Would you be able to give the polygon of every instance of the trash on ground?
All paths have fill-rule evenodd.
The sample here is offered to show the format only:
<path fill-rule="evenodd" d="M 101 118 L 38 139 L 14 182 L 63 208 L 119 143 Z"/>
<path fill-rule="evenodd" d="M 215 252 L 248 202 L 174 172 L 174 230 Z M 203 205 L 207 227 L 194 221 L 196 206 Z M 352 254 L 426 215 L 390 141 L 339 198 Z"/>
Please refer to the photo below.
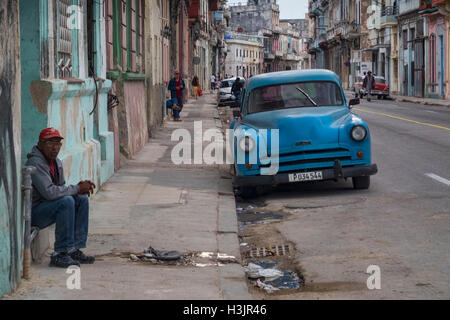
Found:
<path fill-rule="evenodd" d="M 143 251 L 147 254 L 153 254 L 152 258 L 154 258 L 158 260 L 167 261 L 178 260 L 181 256 L 181 254 L 177 251 L 172 250 L 172 251 L 161 250 L 157 250 L 151 247 L 148 248 Z"/>
<path fill-rule="evenodd" d="M 266 279 L 264 282 L 265 284 L 274 286 L 275 287 L 281 289 L 296 289 L 300 287 L 300 280 L 296 273 L 289 271 L 283 271 L 281 276 L 279 276 L 273 279 Z"/>
<path fill-rule="evenodd" d="M 256 280 L 256 285 L 271 294 L 274 291 L 282 289 L 296 289 L 304 284 L 302 279 L 299 279 L 298 275 L 294 272 L 283 270 L 276 269 L 277 263 L 269 262 L 265 262 L 257 260 L 252 260 L 254 261 L 248 263 L 248 264 L 244 269 L 248 278 L 252 280 Z"/>
<path fill-rule="evenodd" d="M 259 279 L 256 282 L 257 286 L 265 290 L 266 292 L 271 293 L 280 289 L 277 288 L 272 286 L 273 285 L 267 284 L 263 282 Z"/>
<path fill-rule="evenodd" d="M 247 246 L 249 244 L 247 243 L 240 243 L 240 246 Z"/>

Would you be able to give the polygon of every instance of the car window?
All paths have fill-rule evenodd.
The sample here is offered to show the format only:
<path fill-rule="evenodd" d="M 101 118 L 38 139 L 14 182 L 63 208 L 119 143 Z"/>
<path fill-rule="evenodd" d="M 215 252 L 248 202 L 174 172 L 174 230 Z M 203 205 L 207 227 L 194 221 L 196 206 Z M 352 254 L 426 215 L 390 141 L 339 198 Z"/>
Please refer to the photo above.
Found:
<path fill-rule="evenodd" d="M 249 96 L 248 107 L 248 113 L 253 113 L 276 110 L 289 108 L 304 107 L 310 107 L 315 105 L 301 91 L 305 93 L 319 106 L 340 106 L 344 104 L 341 91 L 336 83 L 332 82 L 302 82 L 300 83 L 275 85 L 257 88 L 252 91 Z"/>
<path fill-rule="evenodd" d="M 375 82 L 378 83 L 385 84 L 386 82 L 387 81 L 383 78 L 375 77 Z"/>
<path fill-rule="evenodd" d="M 225 80 L 221 82 L 221 86 L 219 87 L 224 88 L 231 87 L 233 85 L 234 81 L 230 80 L 226 81 L 228 80 Z"/>

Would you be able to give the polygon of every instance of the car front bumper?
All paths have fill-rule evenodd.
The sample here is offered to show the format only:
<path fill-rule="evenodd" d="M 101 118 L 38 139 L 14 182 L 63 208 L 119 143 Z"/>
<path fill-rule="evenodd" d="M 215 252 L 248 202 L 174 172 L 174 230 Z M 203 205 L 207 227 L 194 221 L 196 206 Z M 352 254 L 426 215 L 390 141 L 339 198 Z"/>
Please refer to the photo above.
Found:
<path fill-rule="evenodd" d="M 360 165 L 349 167 L 342 167 L 338 159 L 335 163 L 333 168 L 321 169 L 315 169 L 309 171 L 322 171 L 323 179 L 319 181 L 334 180 L 344 178 L 375 175 L 378 171 L 376 164 L 364 165 Z M 235 176 L 231 179 L 234 187 L 259 186 L 272 186 L 293 183 L 289 181 L 289 173 L 279 173 L 275 175 L 265 175 L 243 176 Z"/>

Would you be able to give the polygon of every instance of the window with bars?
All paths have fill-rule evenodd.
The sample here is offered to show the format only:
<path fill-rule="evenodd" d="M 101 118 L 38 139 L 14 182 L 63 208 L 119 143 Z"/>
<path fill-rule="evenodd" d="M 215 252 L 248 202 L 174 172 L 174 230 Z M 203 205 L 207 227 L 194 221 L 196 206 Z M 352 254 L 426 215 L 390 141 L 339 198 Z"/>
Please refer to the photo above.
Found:
<path fill-rule="evenodd" d="M 119 65 L 122 72 L 144 73 L 144 61 L 143 57 L 145 52 L 144 31 L 145 7 L 145 0 L 105 0 L 107 13 L 106 15 L 107 53 L 107 61 L 108 71 L 116 70 Z"/>
<path fill-rule="evenodd" d="M 57 62 L 58 74 L 57 72 L 59 78 L 72 77 L 72 30 L 68 24 L 71 14 L 68 9 L 72 4 L 72 0 L 58 0 L 57 3 Z"/>

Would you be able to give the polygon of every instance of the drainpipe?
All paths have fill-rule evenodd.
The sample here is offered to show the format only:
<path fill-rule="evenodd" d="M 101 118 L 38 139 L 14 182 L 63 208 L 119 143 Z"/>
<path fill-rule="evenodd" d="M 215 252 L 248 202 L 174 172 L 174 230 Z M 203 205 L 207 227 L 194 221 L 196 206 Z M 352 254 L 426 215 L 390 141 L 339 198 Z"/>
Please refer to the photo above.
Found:
<path fill-rule="evenodd" d="M 30 244 L 32 240 L 37 234 L 37 228 L 31 233 L 31 196 L 32 184 L 31 175 L 36 171 L 36 167 L 28 166 L 22 169 L 22 175 L 23 183 L 22 187 L 24 203 L 25 232 L 24 243 L 23 273 L 24 278 L 28 280 L 30 279 L 30 273 L 31 255 Z"/>

